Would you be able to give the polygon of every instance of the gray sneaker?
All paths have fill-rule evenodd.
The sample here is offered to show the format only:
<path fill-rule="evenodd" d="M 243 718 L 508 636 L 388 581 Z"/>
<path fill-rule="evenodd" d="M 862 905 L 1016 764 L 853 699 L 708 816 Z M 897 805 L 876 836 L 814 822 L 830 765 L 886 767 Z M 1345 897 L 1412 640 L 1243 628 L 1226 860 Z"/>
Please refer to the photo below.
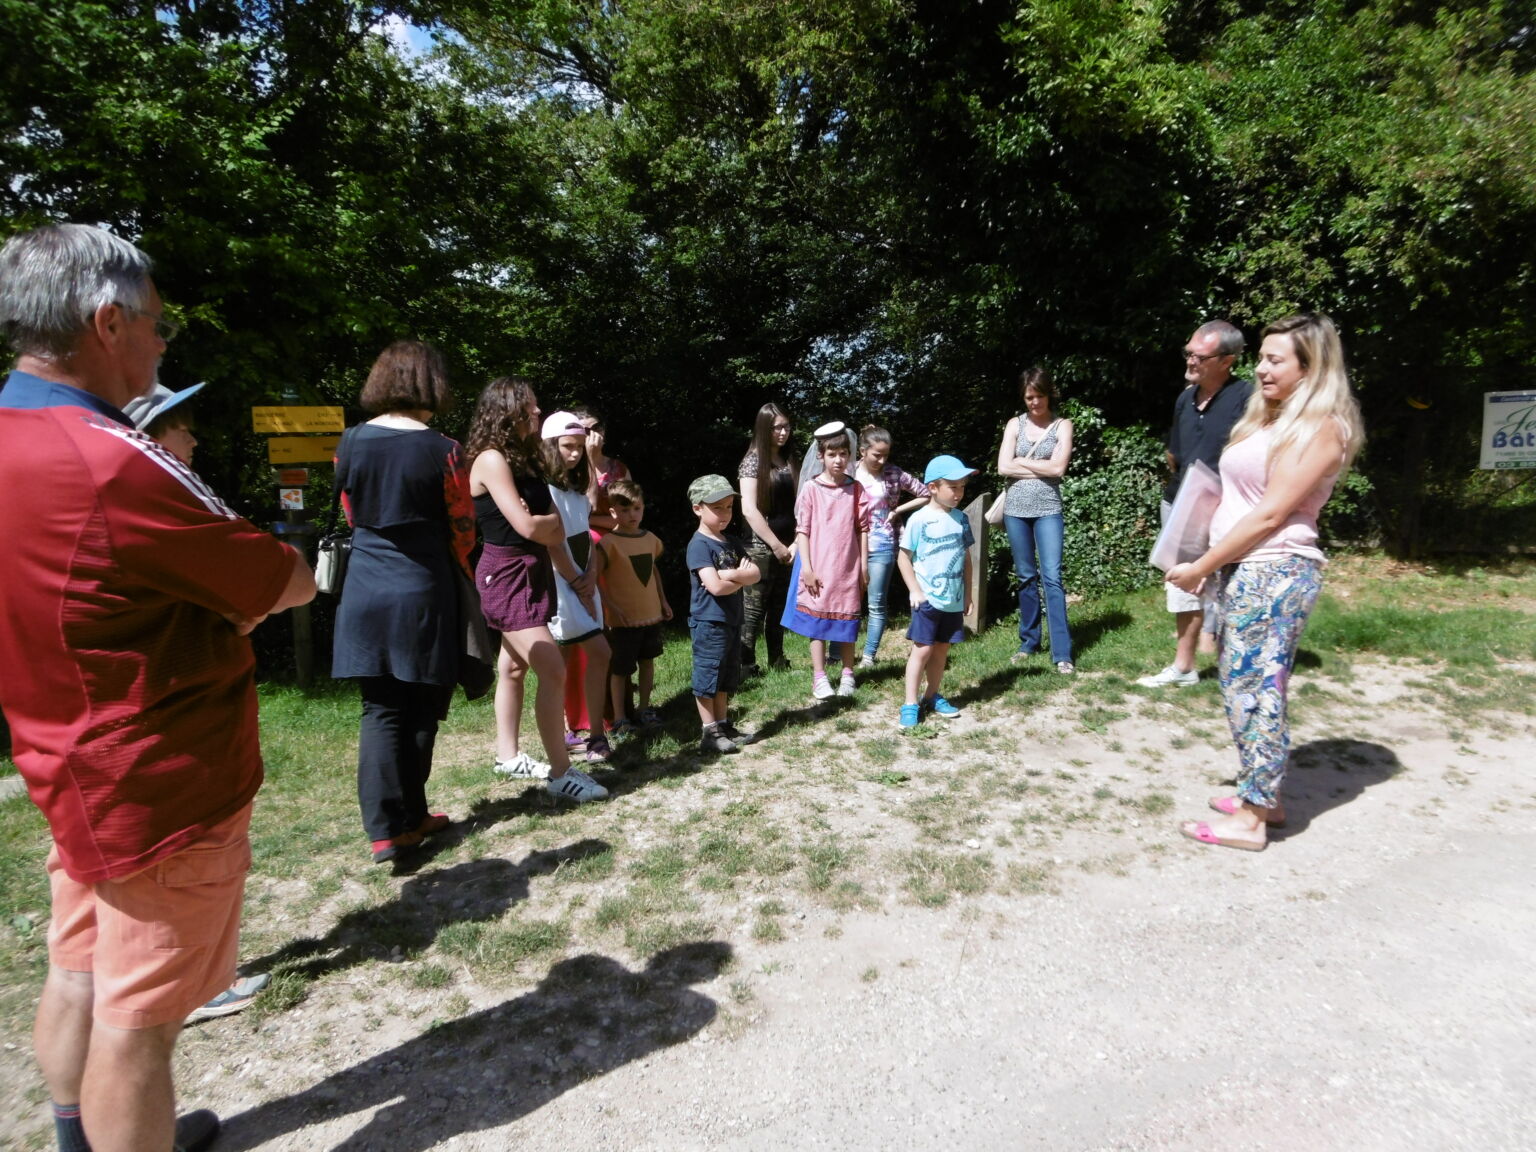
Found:
<path fill-rule="evenodd" d="M 719 722 L 718 726 L 719 732 L 739 746 L 750 745 L 756 741 L 758 734 L 754 731 L 740 729 L 731 722 L 727 720 Z"/>
<path fill-rule="evenodd" d="M 1140 678 L 1135 681 L 1137 685 L 1150 688 L 1161 688 L 1171 686 L 1183 687 L 1197 685 L 1199 677 L 1196 671 L 1192 670 L 1185 672 L 1179 670 L 1174 666 L 1170 665 L 1157 674 Z"/>
<path fill-rule="evenodd" d="M 700 750 L 706 753 L 731 754 L 739 752 L 739 746 L 723 729 L 725 725 L 714 725 L 703 730 L 700 742 Z"/>
<path fill-rule="evenodd" d="M 525 752 L 519 752 L 517 756 L 505 761 L 497 761 L 493 766 L 493 771 L 507 777 L 519 779 L 536 779 L 547 780 L 551 771 L 551 766 L 530 756 Z"/>
<path fill-rule="evenodd" d="M 589 801 L 605 799 L 609 795 L 608 790 L 579 769 L 571 767 L 559 778 L 551 778 L 546 781 L 546 787 L 551 795 L 581 804 Z"/>
<path fill-rule="evenodd" d="M 203 1005 L 194 1010 L 188 1017 L 189 1022 L 221 1017 L 238 1013 L 251 1004 L 270 981 L 270 974 L 261 973 L 238 979 L 228 988 Z"/>

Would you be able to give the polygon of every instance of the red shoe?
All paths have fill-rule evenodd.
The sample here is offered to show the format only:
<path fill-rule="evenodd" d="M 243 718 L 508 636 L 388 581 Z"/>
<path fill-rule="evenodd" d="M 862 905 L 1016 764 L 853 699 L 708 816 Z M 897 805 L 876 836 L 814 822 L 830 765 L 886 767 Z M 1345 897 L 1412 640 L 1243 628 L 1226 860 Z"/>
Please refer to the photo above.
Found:
<path fill-rule="evenodd" d="M 445 813 L 436 813 L 427 815 L 415 831 L 416 836 L 424 838 L 439 833 L 450 826 L 452 821 Z"/>
<path fill-rule="evenodd" d="M 410 831 L 385 840 L 371 841 L 372 859 L 374 863 L 384 863 L 394 860 L 404 851 L 417 847 L 422 843 L 423 837 L 420 832 Z"/>

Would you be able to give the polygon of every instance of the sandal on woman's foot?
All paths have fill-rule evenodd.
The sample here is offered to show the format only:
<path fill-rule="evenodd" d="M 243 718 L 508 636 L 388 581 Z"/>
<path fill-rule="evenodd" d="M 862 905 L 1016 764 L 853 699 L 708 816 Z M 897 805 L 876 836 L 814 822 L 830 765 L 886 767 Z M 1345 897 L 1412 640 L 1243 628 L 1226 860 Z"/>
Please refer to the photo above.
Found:
<path fill-rule="evenodd" d="M 1212 798 L 1208 801 L 1209 807 L 1222 814 L 1231 816 L 1242 807 L 1243 803 L 1239 797 L 1230 796 Z M 1286 825 L 1286 820 L 1282 810 L 1273 809 L 1267 810 L 1250 809 L 1258 814 L 1270 828 L 1283 829 Z M 1270 814 L 1279 812 L 1278 816 Z"/>
<path fill-rule="evenodd" d="M 1209 824 L 1203 821 L 1185 821 L 1180 828 L 1181 835 L 1206 845 L 1233 848 L 1253 852 L 1263 851 L 1267 846 L 1267 840 L 1254 841 L 1219 837 L 1214 833 Z"/>

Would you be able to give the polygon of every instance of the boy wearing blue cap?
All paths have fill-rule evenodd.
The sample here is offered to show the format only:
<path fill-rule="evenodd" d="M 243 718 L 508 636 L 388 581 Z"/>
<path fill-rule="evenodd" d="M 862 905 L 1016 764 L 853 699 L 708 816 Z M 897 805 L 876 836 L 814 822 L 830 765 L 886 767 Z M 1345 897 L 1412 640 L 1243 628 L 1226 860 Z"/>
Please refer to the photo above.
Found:
<path fill-rule="evenodd" d="M 157 380 L 149 393 L 130 401 L 122 410 L 138 430 L 144 432 L 172 453 L 184 464 L 191 468 L 193 455 L 198 442 L 194 434 L 190 407 L 184 404 L 204 388 L 204 383 L 198 383 L 175 393 Z"/>
<path fill-rule="evenodd" d="M 964 614 L 968 611 L 971 570 L 970 550 L 975 540 L 967 519 L 957 509 L 964 497 L 966 481 L 977 472 L 952 455 L 940 455 L 929 461 L 923 479 L 930 487 L 930 502 L 911 515 L 900 543 L 897 564 L 909 591 L 912 609 L 907 638 L 914 643 L 905 674 L 905 702 L 898 718 L 901 728 L 917 727 L 925 710 L 947 720 L 961 715 L 940 693 L 950 645 L 964 638 Z M 919 691 L 926 676 L 927 693 L 920 697 Z"/>

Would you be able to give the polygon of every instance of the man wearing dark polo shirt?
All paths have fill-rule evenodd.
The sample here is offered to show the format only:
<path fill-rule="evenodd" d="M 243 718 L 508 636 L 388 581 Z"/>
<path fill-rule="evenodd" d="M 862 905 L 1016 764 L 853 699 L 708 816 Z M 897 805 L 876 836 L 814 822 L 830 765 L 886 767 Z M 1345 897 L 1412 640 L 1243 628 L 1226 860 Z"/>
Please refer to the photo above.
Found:
<path fill-rule="evenodd" d="M 148 390 L 174 325 L 165 319 L 147 255 L 96 227 L 60 224 L 14 236 L 0 251 L 0 330 L 19 356 L 0 393 L 0 588 L 0 701 L 12 729 L 14 761 L 51 830 L 49 965 L 33 1037 L 64 1152 L 208 1147 L 218 1135 L 218 1119 L 205 1111 L 176 1120 L 170 1058 L 181 1022 L 233 977 L 252 799 L 261 783 L 253 657 L 247 635 L 267 614 L 310 600 L 314 581 L 301 556 L 232 512 L 172 454 L 132 427 L 121 408 Z"/>
<path fill-rule="evenodd" d="M 1198 459 L 1217 472 L 1220 455 L 1251 394 L 1252 382 L 1232 378 L 1232 369 L 1245 344 L 1241 331 L 1229 323 L 1217 320 L 1198 327 L 1184 348 L 1185 386 L 1176 400 L 1167 446 L 1167 460 L 1171 475 L 1163 493 L 1162 516 L 1165 522 L 1188 467 Z M 1136 682 L 1145 687 L 1189 686 L 1199 681 L 1195 668 L 1197 651 L 1215 652 L 1217 623 L 1213 600 L 1186 593 L 1170 585 L 1165 585 L 1168 610 L 1176 615 L 1176 652 L 1173 664 Z"/>

